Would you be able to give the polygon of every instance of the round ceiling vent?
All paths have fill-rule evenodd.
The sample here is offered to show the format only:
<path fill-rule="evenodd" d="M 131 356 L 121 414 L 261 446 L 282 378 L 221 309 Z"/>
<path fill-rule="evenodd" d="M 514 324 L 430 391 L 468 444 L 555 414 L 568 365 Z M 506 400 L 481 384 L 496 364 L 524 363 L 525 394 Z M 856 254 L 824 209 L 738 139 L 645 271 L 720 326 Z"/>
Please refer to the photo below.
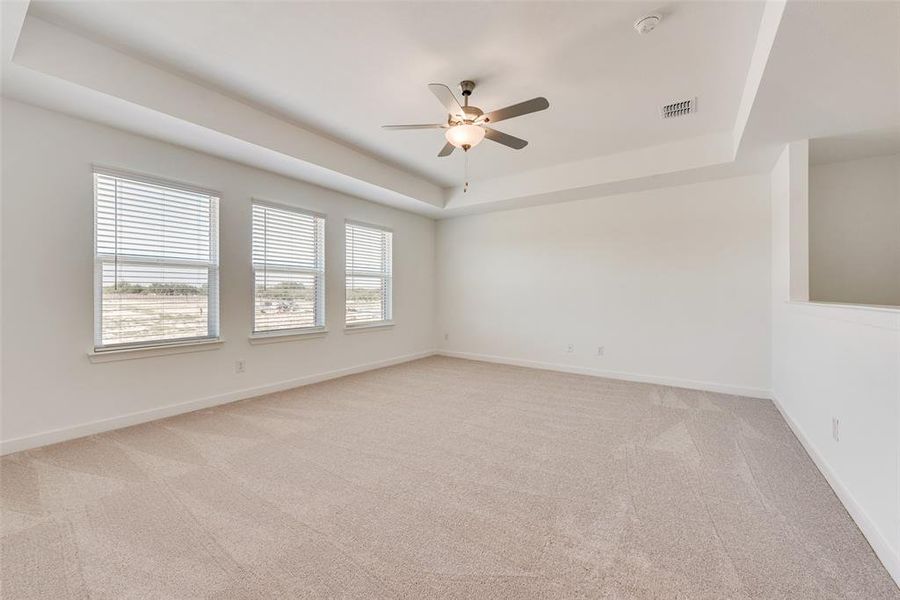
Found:
<path fill-rule="evenodd" d="M 654 30 L 662 18 L 658 15 L 654 14 L 652 15 L 648 15 L 636 20 L 633 26 L 636 31 L 640 34 L 646 34 Z"/>

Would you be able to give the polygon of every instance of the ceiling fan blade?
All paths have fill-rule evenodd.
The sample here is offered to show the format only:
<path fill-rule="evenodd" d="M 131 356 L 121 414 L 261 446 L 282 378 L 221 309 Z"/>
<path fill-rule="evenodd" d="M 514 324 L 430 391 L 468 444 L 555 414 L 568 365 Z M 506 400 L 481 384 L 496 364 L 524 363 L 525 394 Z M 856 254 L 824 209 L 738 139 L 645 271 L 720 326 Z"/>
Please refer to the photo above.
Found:
<path fill-rule="evenodd" d="M 493 123 L 543 110 L 549 108 L 549 103 L 545 97 L 538 97 L 520 103 L 496 110 L 484 116 L 483 122 L 488 123 Z"/>
<path fill-rule="evenodd" d="M 527 141 L 522 139 L 499 131 L 488 127 L 483 127 L 485 131 L 485 137 L 493 141 L 517 150 L 525 147 L 528 143 Z"/>
<path fill-rule="evenodd" d="M 401 130 L 424 129 L 445 128 L 448 126 L 445 124 L 410 124 L 408 125 L 383 125 L 382 128 L 389 129 Z"/>
<path fill-rule="evenodd" d="M 438 154 L 438 157 L 445 157 L 451 155 L 455 148 L 456 147 L 451 144 L 448 141 Z"/>
<path fill-rule="evenodd" d="M 449 87 L 443 84 L 437 83 L 432 83 L 427 85 L 444 107 L 449 115 L 458 115 L 463 113 L 463 109 Z"/>

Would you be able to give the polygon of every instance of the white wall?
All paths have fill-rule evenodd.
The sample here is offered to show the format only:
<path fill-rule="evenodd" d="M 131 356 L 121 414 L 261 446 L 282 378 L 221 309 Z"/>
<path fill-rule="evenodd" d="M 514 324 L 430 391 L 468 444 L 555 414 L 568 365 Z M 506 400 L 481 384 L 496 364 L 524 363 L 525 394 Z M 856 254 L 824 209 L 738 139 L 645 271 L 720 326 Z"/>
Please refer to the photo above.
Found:
<path fill-rule="evenodd" d="M 817 301 L 900 306 L 900 155 L 890 155 L 810 166 L 809 183 L 810 299 Z"/>
<path fill-rule="evenodd" d="M 328 373 L 431 351 L 434 338 L 434 221 L 170 145 L 4 99 L 2 142 L 2 420 L 0 436 L 7 451 L 168 414 L 167 406 L 198 400 L 180 410 L 256 393 Z M 195 184 L 220 191 L 221 303 L 222 334 L 227 342 L 217 350 L 97 364 L 90 363 L 87 352 L 92 348 L 93 248 L 92 162 Z M 252 196 L 326 212 L 327 335 L 321 338 L 251 346 L 250 202 Z M 394 328 L 346 334 L 343 329 L 343 226 L 345 217 L 384 225 L 394 229 Z M 234 361 L 246 359 L 246 374 L 234 374 Z M 131 419 L 122 416 L 151 411 Z"/>
<path fill-rule="evenodd" d="M 805 141 L 789 145 L 772 172 L 773 267 L 772 288 L 773 293 L 772 382 L 773 395 L 782 412 L 894 578 L 900 583 L 900 310 L 847 307 L 811 303 L 791 297 L 792 277 L 790 265 L 807 262 L 806 249 L 792 244 L 792 237 L 803 237 L 808 221 L 795 217 L 805 212 L 808 161 Z M 832 418 L 839 418 L 839 442 L 832 438 Z"/>
<path fill-rule="evenodd" d="M 461 355 L 530 364 L 751 395 L 769 395 L 770 261 L 768 177 L 755 176 L 445 220 L 438 222 L 438 336 L 440 349 Z M 598 356 L 597 347 L 604 346 L 604 356 Z"/>

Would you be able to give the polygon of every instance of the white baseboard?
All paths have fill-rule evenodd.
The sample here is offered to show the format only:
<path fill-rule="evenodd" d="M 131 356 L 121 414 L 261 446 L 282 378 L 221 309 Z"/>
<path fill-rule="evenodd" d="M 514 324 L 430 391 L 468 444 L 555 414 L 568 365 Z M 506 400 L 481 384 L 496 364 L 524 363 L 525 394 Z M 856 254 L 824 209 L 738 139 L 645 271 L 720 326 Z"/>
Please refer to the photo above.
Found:
<path fill-rule="evenodd" d="M 766 389 L 703 381 L 597 369 L 584 367 L 480 354 L 445 350 L 438 350 L 435 354 L 452 357 L 487 362 L 555 371 L 613 379 L 678 387 L 734 395 L 764 399 L 771 399 L 771 392 Z"/>
<path fill-rule="evenodd" d="M 316 374 L 255 387 L 242 389 L 222 394 L 174 404 L 81 424 L 70 427 L 51 430 L 17 438 L 0 441 L 0 455 L 12 453 L 130 426 L 266 394 L 272 393 L 411 361 L 434 355 L 435 351 L 426 351 Z"/>
<path fill-rule="evenodd" d="M 777 397 L 773 396 L 773 402 L 793 432 L 859 528 L 877 556 L 897 585 L 900 587 L 900 554 L 892 546 L 851 492 L 843 483 L 798 424 L 790 417 Z"/>

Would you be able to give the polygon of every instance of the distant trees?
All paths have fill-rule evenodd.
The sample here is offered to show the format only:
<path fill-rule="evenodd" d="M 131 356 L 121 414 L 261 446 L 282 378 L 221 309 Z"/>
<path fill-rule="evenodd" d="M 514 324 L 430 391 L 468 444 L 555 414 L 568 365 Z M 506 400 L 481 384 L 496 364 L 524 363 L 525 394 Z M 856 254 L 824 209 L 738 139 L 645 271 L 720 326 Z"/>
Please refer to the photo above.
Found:
<path fill-rule="evenodd" d="M 290 292 L 304 290 L 306 289 L 306 285 L 301 282 L 293 281 L 284 281 L 274 284 L 269 284 L 264 287 L 267 292 L 272 292 L 276 293 L 281 292 Z"/>
<path fill-rule="evenodd" d="M 104 293 L 117 294 L 145 294 L 173 296 L 185 296 L 206 295 L 208 291 L 208 284 L 196 285 L 184 283 L 173 283 L 175 282 L 161 283 L 157 282 L 146 284 L 126 282 L 121 282 L 116 285 L 110 285 L 104 286 Z"/>
<path fill-rule="evenodd" d="M 104 293 L 109 294 L 159 295 L 170 296 L 201 296 L 208 294 L 208 284 L 195 285 L 186 283 L 168 282 L 163 283 L 159 282 L 147 283 L 120 282 L 116 285 L 105 285 L 103 289 Z M 312 293 L 312 289 L 307 287 L 304 283 L 293 281 L 284 281 L 267 285 L 264 289 L 258 288 L 258 295 L 264 295 L 279 298 L 305 297 L 308 293 Z"/>

